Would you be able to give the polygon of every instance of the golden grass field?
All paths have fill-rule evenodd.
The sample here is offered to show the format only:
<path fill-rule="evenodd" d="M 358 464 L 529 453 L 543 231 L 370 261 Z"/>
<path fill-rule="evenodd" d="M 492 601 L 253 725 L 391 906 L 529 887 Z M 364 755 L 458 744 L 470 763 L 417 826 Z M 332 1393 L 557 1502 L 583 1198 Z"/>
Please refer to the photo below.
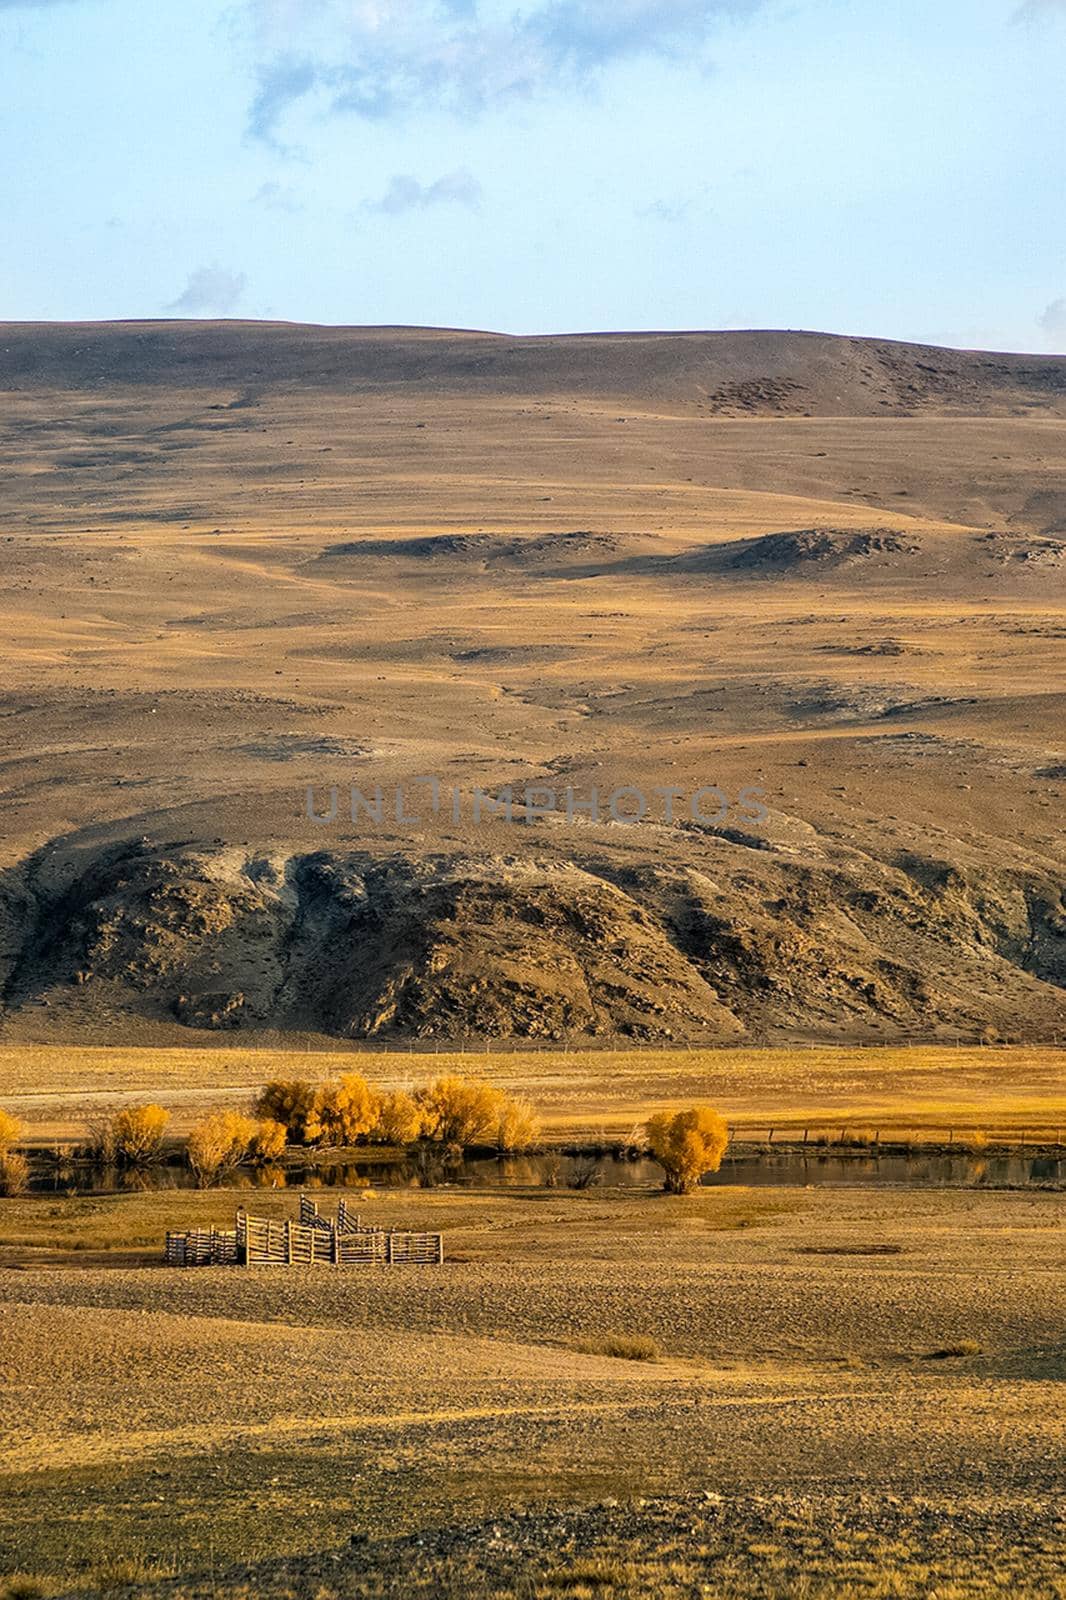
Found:
<path fill-rule="evenodd" d="M 226 1221 L 235 1197 L 223 1192 L 5 1201 L 0 1219 L 0 1355 L 7 1415 L 0 1465 L 0 1569 L 22 1572 L 22 1595 L 183 1575 L 178 1589 L 228 1594 L 459 1594 L 464 1572 L 474 1594 L 689 1594 L 883 1596 L 1061 1595 L 1063 1542 L 1058 1486 L 1063 1450 L 1064 1220 L 1060 1196 L 1033 1193 L 726 1190 L 678 1200 L 638 1191 L 477 1193 L 384 1192 L 360 1202 L 381 1223 L 443 1228 L 449 1248 L 445 1266 L 369 1271 L 203 1269 L 176 1273 L 134 1264 L 169 1226 Z M 600 1351 L 653 1340 L 660 1358 L 634 1361 Z M 592 1507 L 590 1531 L 578 1545 L 565 1508 Z M 255 1209 L 287 1215 L 292 1198 L 264 1192 Z M 300 1552 L 310 1556 L 305 1572 L 277 1565 Z M 483 1523 L 468 1538 L 432 1532 Z M 499 1523 L 526 1508 L 532 1522 Z"/>
<path fill-rule="evenodd" d="M 155 1101 L 173 1112 L 172 1131 L 182 1132 L 208 1108 L 246 1105 L 267 1080 L 297 1076 L 319 1082 L 354 1070 L 381 1088 L 416 1086 L 445 1073 L 482 1078 L 535 1103 L 546 1138 L 625 1135 L 657 1110 L 703 1101 L 717 1105 L 739 1134 L 762 1135 L 772 1126 L 780 1135 L 862 1128 L 935 1140 L 976 1130 L 997 1138 L 1055 1142 L 1066 1129 L 1066 1052 L 1035 1047 L 959 1047 L 597 1051 L 430 1052 L 249 1050 L 236 1045 L 217 1049 L 0 1045 L 0 1104 L 24 1120 L 28 1136 L 36 1145 L 78 1137 L 88 1117 L 127 1102 Z"/>

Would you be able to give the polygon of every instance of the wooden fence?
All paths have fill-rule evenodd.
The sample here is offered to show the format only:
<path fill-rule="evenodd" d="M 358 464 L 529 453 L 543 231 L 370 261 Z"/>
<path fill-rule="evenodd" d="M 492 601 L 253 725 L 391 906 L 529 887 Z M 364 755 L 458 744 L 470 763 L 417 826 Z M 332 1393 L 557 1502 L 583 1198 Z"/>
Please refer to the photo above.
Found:
<path fill-rule="evenodd" d="M 332 1266 L 414 1264 L 437 1265 L 444 1263 L 443 1235 L 360 1226 L 358 1215 L 351 1214 L 341 1199 L 336 1220 L 320 1217 L 317 1203 L 302 1195 L 298 1221 L 255 1217 L 239 1209 L 233 1231 L 199 1230 L 166 1233 L 165 1262 L 169 1266 L 234 1265 Z"/>
<path fill-rule="evenodd" d="M 166 1264 L 170 1266 L 228 1265 L 238 1265 L 240 1261 L 237 1230 L 223 1231 L 212 1229 L 183 1232 L 168 1232 L 166 1236 L 165 1255 Z"/>

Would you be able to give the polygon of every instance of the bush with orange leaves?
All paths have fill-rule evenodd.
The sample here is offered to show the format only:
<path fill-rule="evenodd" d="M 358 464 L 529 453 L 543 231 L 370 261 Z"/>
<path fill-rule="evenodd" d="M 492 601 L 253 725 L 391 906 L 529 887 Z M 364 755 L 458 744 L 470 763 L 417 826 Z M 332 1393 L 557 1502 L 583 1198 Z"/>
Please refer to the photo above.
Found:
<path fill-rule="evenodd" d="M 695 1107 L 674 1114 L 662 1113 L 649 1120 L 646 1130 L 649 1148 L 665 1172 L 664 1188 L 668 1193 L 685 1194 L 692 1192 L 706 1173 L 717 1171 L 728 1143 L 728 1128 L 723 1118 L 710 1107 Z"/>
<path fill-rule="evenodd" d="M 381 1101 L 376 1125 L 371 1136 L 375 1142 L 395 1146 L 405 1146 L 415 1143 L 421 1136 L 424 1130 L 424 1116 L 422 1107 L 405 1091 L 397 1090 L 384 1096 Z"/>
<path fill-rule="evenodd" d="M 11 1148 L 22 1137 L 23 1125 L 17 1118 L 0 1108 L 0 1156 L 5 1156 Z"/>
<path fill-rule="evenodd" d="M 439 1142 L 461 1148 L 481 1145 L 509 1151 L 526 1149 L 535 1141 L 539 1129 L 533 1109 L 524 1102 L 514 1100 L 488 1083 L 446 1075 L 417 1092 L 416 1099 L 423 1113 L 426 1134 Z"/>
<path fill-rule="evenodd" d="M 319 1088 L 308 1080 L 273 1080 L 264 1086 L 255 1103 L 255 1115 L 261 1119 L 281 1123 L 292 1143 L 304 1145 L 316 1143 L 322 1135 Z"/>
<path fill-rule="evenodd" d="M 276 1159 L 285 1151 L 286 1135 L 284 1127 L 275 1121 L 254 1119 L 234 1111 L 221 1111 L 207 1115 L 194 1125 L 188 1138 L 187 1151 L 189 1162 L 202 1187 L 217 1181 L 243 1162 L 263 1164 Z"/>
<path fill-rule="evenodd" d="M 359 1074 L 343 1075 L 339 1080 L 324 1085 L 319 1089 L 317 1099 L 317 1113 L 321 1130 L 319 1138 L 322 1145 L 337 1146 L 350 1146 L 369 1134 L 377 1125 L 381 1104 L 380 1097 Z"/>
<path fill-rule="evenodd" d="M 126 1107 L 111 1119 L 110 1130 L 115 1159 L 121 1164 L 139 1166 L 149 1164 L 160 1155 L 165 1131 L 171 1114 L 157 1104 Z"/>
<path fill-rule="evenodd" d="M 24 1192 L 29 1182 L 29 1164 L 25 1156 L 12 1151 L 12 1147 L 22 1135 L 23 1129 L 21 1121 L 0 1108 L 0 1196 L 13 1197 Z"/>

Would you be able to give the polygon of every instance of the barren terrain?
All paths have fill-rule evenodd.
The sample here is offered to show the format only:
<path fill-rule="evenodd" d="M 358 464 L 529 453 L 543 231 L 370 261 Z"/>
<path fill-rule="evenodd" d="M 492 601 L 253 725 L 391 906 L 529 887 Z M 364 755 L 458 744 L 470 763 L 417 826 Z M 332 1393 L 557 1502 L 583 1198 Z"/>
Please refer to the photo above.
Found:
<path fill-rule="evenodd" d="M 840 1580 L 828 1593 L 921 1594 L 919 1567 L 951 1559 L 962 1594 L 1051 1593 L 1063 1539 L 1054 1501 L 1062 1460 L 1062 1206 L 1055 1196 L 944 1191 L 924 1194 L 769 1190 L 705 1192 L 690 1202 L 639 1194 L 383 1194 L 360 1202 L 377 1222 L 445 1229 L 446 1266 L 354 1272 L 216 1269 L 176 1273 L 124 1264 L 157 1245 L 165 1227 L 226 1221 L 235 1197 L 221 1193 L 5 1202 L 0 1257 L 23 1268 L 0 1272 L 7 1428 L 1 1465 L 0 1565 L 72 1584 L 177 1572 L 184 1576 L 372 1539 L 371 1575 L 398 1534 L 554 1506 L 538 1552 L 516 1546 L 528 1574 L 583 1550 L 558 1533 L 560 1507 L 622 1502 L 635 1519 L 614 1555 L 638 1563 L 653 1548 L 639 1509 L 655 1496 L 681 1495 L 689 1505 L 677 1556 L 737 1579 L 743 1594 L 807 1592 L 773 1587 L 789 1566 Z M 897 1590 L 876 1589 L 876 1560 L 853 1591 L 843 1555 L 854 1535 L 897 1562 Z M 603 1354 L 608 1335 L 655 1339 L 661 1359 L 644 1363 Z M 764 1525 L 750 1546 L 711 1538 L 718 1495 L 730 1526 Z M 509 1549 L 487 1536 L 488 1581 L 507 1587 Z M 429 1584 L 436 1539 L 462 1547 L 461 1535 L 424 1534 L 418 1581 Z M 294 1578 L 266 1571 L 252 1592 L 288 1592 Z M 254 1209 L 289 1215 L 293 1200 L 264 1192 Z M 798 1510 L 813 1543 L 797 1548 L 786 1527 Z M 325 1577 L 317 1565 L 295 1590 L 312 1594 Z M 942 1542 L 929 1545 L 928 1516 L 944 1520 Z M 75 1243 L 89 1265 L 61 1266 Z"/>
<path fill-rule="evenodd" d="M 0 937 L 0 1026 L 8 1040 L 181 1044 L 235 1031 L 245 1043 L 502 1039 L 746 1044 L 999 1038 L 1050 1043 L 1063 1031 L 1066 942 L 1061 831 L 1066 623 L 1066 360 L 959 353 L 817 335 L 709 334 L 516 340 L 481 334 L 228 324 L 121 324 L 0 329 L 0 468 L 4 472 Z M 637 825 L 611 818 L 606 800 L 621 785 L 644 790 L 650 810 Z M 471 817 L 473 790 L 517 792 L 513 821 Z M 520 799 L 527 784 L 555 790 L 557 811 L 536 819 Z M 383 796 L 382 821 L 349 809 L 350 785 Z M 313 822 L 304 809 L 309 784 L 321 815 L 338 787 L 337 819 Z M 567 787 L 580 804 L 599 790 L 600 816 L 564 810 Z M 691 815 L 691 795 L 714 784 L 723 794 Z M 765 819 L 742 802 L 748 788 L 762 790 Z"/>

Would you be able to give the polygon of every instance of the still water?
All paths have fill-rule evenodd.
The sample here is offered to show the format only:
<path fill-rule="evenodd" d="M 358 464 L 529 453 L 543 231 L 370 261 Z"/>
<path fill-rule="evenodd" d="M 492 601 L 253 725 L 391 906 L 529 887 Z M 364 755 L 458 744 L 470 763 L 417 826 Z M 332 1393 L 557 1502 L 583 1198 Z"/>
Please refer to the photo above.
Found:
<path fill-rule="evenodd" d="M 662 1171 L 652 1160 L 549 1154 L 502 1157 L 469 1157 L 457 1160 L 421 1155 L 402 1160 L 357 1160 L 269 1168 L 255 1172 L 241 1170 L 226 1179 L 227 1188 L 428 1188 L 432 1187 L 521 1188 L 661 1187 Z M 989 1187 L 1037 1187 L 1066 1185 L 1066 1160 L 1055 1156 L 948 1154 L 846 1155 L 823 1152 L 775 1154 L 753 1149 L 727 1156 L 719 1172 L 704 1178 L 707 1186 L 876 1186 L 914 1188 L 942 1186 Z M 33 1192 L 78 1194 L 194 1187 L 196 1179 L 184 1165 L 161 1164 L 142 1171 L 124 1171 L 51 1158 L 34 1161 L 30 1186 Z"/>

